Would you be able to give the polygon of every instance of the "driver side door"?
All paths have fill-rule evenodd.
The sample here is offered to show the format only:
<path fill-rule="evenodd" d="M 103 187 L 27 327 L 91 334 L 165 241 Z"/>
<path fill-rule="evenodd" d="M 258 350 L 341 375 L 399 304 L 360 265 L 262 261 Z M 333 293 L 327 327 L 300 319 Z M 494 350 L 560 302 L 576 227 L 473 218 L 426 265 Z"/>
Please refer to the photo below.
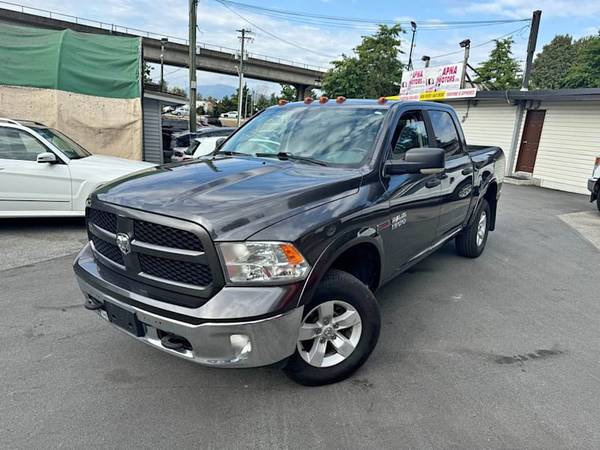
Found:
<path fill-rule="evenodd" d="M 71 179 L 69 167 L 57 158 L 58 163 L 37 163 L 37 154 L 52 151 L 32 135 L 24 130 L 8 127 L 0 127 L 0 214 L 10 212 L 21 213 L 47 211 L 71 211 Z"/>

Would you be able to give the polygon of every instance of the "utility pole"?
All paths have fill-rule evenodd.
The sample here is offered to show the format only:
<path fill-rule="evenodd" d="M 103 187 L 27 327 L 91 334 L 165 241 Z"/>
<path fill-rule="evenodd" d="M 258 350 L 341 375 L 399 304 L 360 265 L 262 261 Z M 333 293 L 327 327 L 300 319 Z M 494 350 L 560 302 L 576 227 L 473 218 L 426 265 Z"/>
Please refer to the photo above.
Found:
<path fill-rule="evenodd" d="M 189 3 L 189 126 L 190 132 L 194 133 L 197 129 L 196 112 L 196 97 L 197 93 L 196 76 L 196 40 L 197 18 L 197 4 L 198 0 L 190 0 Z"/>
<path fill-rule="evenodd" d="M 238 103 L 237 126 L 239 127 L 241 123 L 242 110 L 243 100 L 243 67 L 245 55 L 245 41 L 251 39 L 250 37 L 245 35 L 252 33 L 247 29 L 243 28 L 240 30 L 235 30 L 242 35 L 238 37 L 241 43 L 241 47 L 239 65 L 239 70 L 238 68 L 239 76 L 238 99 Z"/>
<path fill-rule="evenodd" d="M 248 116 L 248 107 L 249 97 L 251 97 L 251 93 L 249 91 L 247 96 L 246 94 L 245 103 L 245 108 L 244 117 L 247 118 Z"/>
<path fill-rule="evenodd" d="M 414 44 L 415 37 L 417 26 L 416 22 L 412 21 L 410 22 L 412 29 L 412 33 L 411 44 L 409 54 L 408 66 L 408 70 L 412 70 L 413 69 L 412 60 L 412 56 Z"/>
<path fill-rule="evenodd" d="M 164 89 L 164 57 L 165 47 L 168 40 L 167 38 L 162 38 L 161 41 L 160 65 L 160 85 L 159 90 L 162 92 Z"/>
<path fill-rule="evenodd" d="M 532 68 L 533 58 L 535 51 L 541 16 L 542 10 L 537 10 L 533 12 L 528 43 L 526 62 L 523 78 L 521 90 L 528 90 L 528 85 L 531 72 Z"/>
<path fill-rule="evenodd" d="M 470 50 L 470 39 L 465 39 L 459 43 L 460 47 L 464 49 L 464 53 L 463 64 L 460 82 L 460 89 L 464 89 L 465 87 L 466 71 L 467 69 Z"/>

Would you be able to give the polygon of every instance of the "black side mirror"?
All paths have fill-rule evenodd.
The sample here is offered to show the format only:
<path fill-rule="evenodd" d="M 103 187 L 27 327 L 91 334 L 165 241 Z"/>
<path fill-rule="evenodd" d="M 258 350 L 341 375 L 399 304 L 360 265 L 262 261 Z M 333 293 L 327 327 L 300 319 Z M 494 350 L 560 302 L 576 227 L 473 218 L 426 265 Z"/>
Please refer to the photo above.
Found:
<path fill-rule="evenodd" d="M 384 174 L 399 174 L 414 173 L 431 174 L 442 173 L 445 169 L 445 150 L 437 148 L 415 148 L 405 152 L 405 160 L 389 160 L 385 162 L 384 169 Z"/>
<path fill-rule="evenodd" d="M 215 151 L 217 151 L 221 149 L 227 139 L 228 138 L 222 137 L 216 141 L 215 147 Z"/>

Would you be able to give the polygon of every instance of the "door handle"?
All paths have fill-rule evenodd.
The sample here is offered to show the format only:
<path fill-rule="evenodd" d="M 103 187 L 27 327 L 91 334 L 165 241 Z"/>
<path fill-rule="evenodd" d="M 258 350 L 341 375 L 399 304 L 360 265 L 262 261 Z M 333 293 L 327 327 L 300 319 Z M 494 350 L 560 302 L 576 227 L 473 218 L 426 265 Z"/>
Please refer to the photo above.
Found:
<path fill-rule="evenodd" d="M 428 188 L 432 188 L 440 185 L 441 184 L 441 180 L 438 178 L 433 178 L 435 179 L 428 180 L 425 184 L 426 187 Z"/>
<path fill-rule="evenodd" d="M 463 174 L 461 175 L 467 175 L 472 174 L 474 170 L 472 169 L 474 168 L 471 167 L 463 169 L 461 173 Z"/>

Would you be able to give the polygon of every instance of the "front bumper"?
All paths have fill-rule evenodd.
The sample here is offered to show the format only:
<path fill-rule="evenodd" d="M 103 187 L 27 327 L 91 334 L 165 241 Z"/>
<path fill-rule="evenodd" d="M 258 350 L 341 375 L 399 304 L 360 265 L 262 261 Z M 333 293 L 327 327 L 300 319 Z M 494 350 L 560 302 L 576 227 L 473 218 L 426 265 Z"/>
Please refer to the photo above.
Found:
<path fill-rule="evenodd" d="M 272 298 L 279 295 L 286 295 L 286 290 L 276 287 L 237 288 L 225 287 L 201 308 L 186 308 L 162 305 L 164 312 L 168 306 L 171 312 L 177 312 L 176 316 L 171 317 L 154 307 L 157 303 L 151 299 L 136 295 L 134 304 L 124 296 L 122 290 L 93 277 L 86 270 L 90 264 L 89 248 L 85 247 L 75 261 L 75 269 L 79 285 L 87 301 L 99 305 L 109 302 L 134 314 L 141 323 L 143 330 L 142 336 L 136 336 L 119 327 L 118 329 L 140 341 L 171 354 L 203 365 L 223 367 L 256 367 L 274 364 L 292 355 L 295 349 L 303 308 L 299 307 L 288 309 L 284 312 L 254 319 L 237 318 L 225 321 L 212 318 L 204 319 L 198 317 L 199 310 L 208 313 L 211 304 L 219 305 L 225 302 L 235 303 L 235 295 L 248 294 L 248 289 L 252 289 L 259 298 Z M 165 347 L 160 338 L 166 334 L 178 336 L 188 340 L 190 348 L 175 350 Z M 105 319 L 104 309 L 100 308 L 96 312 Z M 246 300 L 252 302 L 256 296 L 246 296 Z M 183 315 L 184 309 L 189 314 Z"/>
<path fill-rule="evenodd" d="M 588 190 L 592 193 L 593 196 L 595 188 L 597 181 L 598 183 L 598 178 L 589 178 L 588 181 L 587 186 Z M 596 198 L 592 199 L 593 200 Z"/>

